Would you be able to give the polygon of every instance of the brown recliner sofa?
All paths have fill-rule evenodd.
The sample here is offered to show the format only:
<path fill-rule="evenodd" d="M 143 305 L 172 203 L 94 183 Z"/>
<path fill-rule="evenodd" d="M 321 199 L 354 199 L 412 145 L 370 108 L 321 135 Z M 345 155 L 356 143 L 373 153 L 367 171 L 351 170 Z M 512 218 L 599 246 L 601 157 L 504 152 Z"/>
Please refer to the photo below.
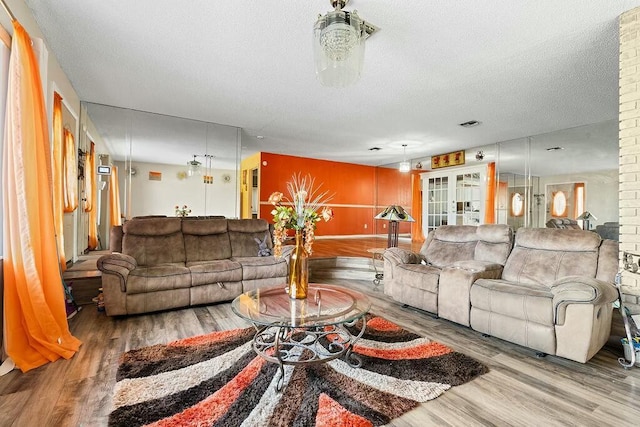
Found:
<path fill-rule="evenodd" d="M 99 257 L 97 264 L 102 273 L 102 284 L 106 314 L 119 315 L 142 313 L 231 300 L 243 292 L 262 286 L 285 284 L 288 276 L 288 263 L 291 247 L 284 248 L 282 257 L 258 256 L 260 245 L 256 239 L 272 248 L 268 222 L 262 219 L 201 219 L 196 221 L 173 217 L 135 218 L 127 222 L 119 229 L 114 227 L 111 234 L 113 253 Z"/>

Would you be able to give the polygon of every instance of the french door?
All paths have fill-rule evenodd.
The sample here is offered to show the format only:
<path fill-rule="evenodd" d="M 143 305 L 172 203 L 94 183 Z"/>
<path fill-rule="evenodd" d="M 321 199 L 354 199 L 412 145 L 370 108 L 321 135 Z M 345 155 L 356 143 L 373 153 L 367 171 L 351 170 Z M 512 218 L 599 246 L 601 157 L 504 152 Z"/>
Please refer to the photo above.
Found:
<path fill-rule="evenodd" d="M 478 225 L 483 223 L 484 215 L 486 188 L 486 165 L 468 168 L 457 168 L 453 170 L 429 172 L 421 174 L 423 193 L 427 197 L 423 197 L 423 226 L 425 235 L 429 232 L 442 225 Z"/>

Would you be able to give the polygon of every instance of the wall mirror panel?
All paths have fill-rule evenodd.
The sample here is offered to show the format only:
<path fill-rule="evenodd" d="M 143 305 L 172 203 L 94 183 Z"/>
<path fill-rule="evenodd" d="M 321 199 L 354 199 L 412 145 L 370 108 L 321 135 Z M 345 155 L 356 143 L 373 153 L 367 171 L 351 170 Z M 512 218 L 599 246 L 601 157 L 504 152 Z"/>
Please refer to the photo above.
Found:
<path fill-rule="evenodd" d="M 494 222 L 511 225 L 515 229 L 522 227 L 547 227 L 547 222 L 554 217 L 552 211 L 553 195 L 561 188 L 565 197 L 564 218 L 595 231 L 600 226 L 610 227 L 618 225 L 618 123 L 616 119 L 599 123 L 475 147 L 465 150 L 465 165 L 431 170 L 431 156 L 411 158 L 412 169 L 416 172 L 416 164 L 421 166 L 422 229 L 425 235 L 437 225 L 458 223 L 468 217 L 479 223 L 491 222 L 484 197 L 492 183 L 488 180 L 491 175 L 490 164 L 495 163 L 494 204 Z M 458 201 L 460 191 L 450 190 L 451 173 L 471 168 L 471 177 L 480 171 L 486 171 L 486 176 L 480 175 L 476 187 L 483 191 L 479 205 L 477 197 L 467 205 L 465 200 Z M 589 212 L 594 216 L 588 223 L 575 219 L 585 212 Z M 398 163 L 382 166 L 386 168 L 398 168 Z M 461 179 L 463 185 L 470 180 Z"/>
<path fill-rule="evenodd" d="M 139 216 L 158 215 L 177 216 L 176 205 L 181 209 L 185 206 L 189 216 L 221 216 L 233 218 L 239 217 L 239 202 L 238 181 L 240 158 L 240 129 L 235 127 L 97 104 L 82 102 L 81 116 L 83 145 L 88 150 L 92 141 L 95 145 L 96 164 L 113 166 L 118 172 L 121 210 L 124 220 Z M 109 232 L 107 210 L 109 186 L 100 183 L 107 178 L 97 176 L 100 203 L 99 230 L 103 247 L 108 247 L 107 239 Z"/>

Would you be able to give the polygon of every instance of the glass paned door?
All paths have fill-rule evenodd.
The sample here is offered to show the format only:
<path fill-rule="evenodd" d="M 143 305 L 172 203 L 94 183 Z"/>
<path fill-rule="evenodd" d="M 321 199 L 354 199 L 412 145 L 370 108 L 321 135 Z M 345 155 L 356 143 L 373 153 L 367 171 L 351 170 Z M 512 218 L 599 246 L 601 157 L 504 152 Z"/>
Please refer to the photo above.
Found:
<path fill-rule="evenodd" d="M 427 181 L 427 192 L 426 205 L 424 208 L 424 212 L 426 212 L 427 220 L 424 224 L 426 224 L 426 231 L 427 233 L 441 225 L 448 225 L 449 207 L 449 180 L 447 176 L 441 176 L 439 177 L 430 177 Z"/>
<path fill-rule="evenodd" d="M 423 231 L 425 235 L 441 225 L 481 225 L 484 221 L 484 208 L 486 192 L 486 165 L 455 170 L 429 172 L 421 175 L 423 192 L 427 197 L 423 198 Z"/>
<path fill-rule="evenodd" d="M 455 194 L 456 210 L 455 225 L 480 225 L 480 213 L 482 205 L 481 194 L 481 184 L 480 173 L 464 173 L 462 174 L 457 174 L 455 178 Z"/>

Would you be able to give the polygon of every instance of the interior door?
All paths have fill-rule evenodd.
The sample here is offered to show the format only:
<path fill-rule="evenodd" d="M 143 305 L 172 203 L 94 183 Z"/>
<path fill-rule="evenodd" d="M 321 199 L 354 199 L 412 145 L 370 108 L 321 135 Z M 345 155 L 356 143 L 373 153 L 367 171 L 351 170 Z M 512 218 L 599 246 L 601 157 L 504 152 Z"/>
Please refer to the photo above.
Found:
<path fill-rule="evenodd" d="M 423 215 L 427 216 L 423 224 L 425 236 L 431 231 L 440 226 L 449 224 L 449 216 L 450 212 L 449 199 L 450 194 L 449 185 L 449 177 L 440 175 L 429 177 L 424 181 L 426 188 L 422 192 L 428 196 L 423 199 Z"/>
<path fill-rule="evenodd" d="M 422 174 L 423 192 L 426 196 L 423 201 L 423 230 L 426 235 L 431 231 L 442 225 L 478 225 L 484 223 L 484 211 L 486 188 L 486 166 L 469 168 L 460 168 L 456 170 L 439 171 Z"/>

